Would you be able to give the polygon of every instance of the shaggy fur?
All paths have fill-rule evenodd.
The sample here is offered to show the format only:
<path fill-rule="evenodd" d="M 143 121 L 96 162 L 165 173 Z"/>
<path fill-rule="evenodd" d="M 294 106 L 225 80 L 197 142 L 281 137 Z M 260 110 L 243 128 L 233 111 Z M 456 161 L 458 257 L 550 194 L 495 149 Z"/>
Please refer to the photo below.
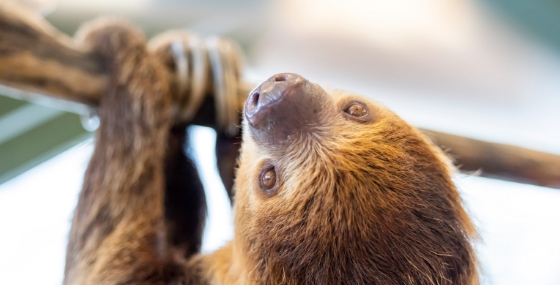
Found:
<path fill-rule="evenodd" d="M 186 126 L 172 126 L 169 113 L 171 100 L 168 90 L 167 75 L 163 66 L 147 52 L 144 38 L 141 33 L 126 23 L 112 20 L 99 20 L 82 28 L 77 37 L 105 61 L 112 74 L 110 86 L 102 98 L 99 108 L 101 124 L 97 134 L 94 152 L 85 175 L 84 183 L 73 218 L 67 250 L 64 284 L 175 284 L 180 281 L 184 282 L 185 270 L 181 264 L 184 259 L 199 251 L 205 216 L 204 192 L 196 170 L 185 154 L 183 148 L 186 138 Z"/>
<path fill-rule="evenodd" d="M 390 111 L 371 100 L 342 91 L 330 90 L 320 110 L 318 123 L 306 132 L 293 137 L 280 147 L 256 142 L 243 123 L 243 141 L 235 185 L 235 235 L 232 241 L 214 253 L 188 257 L 169 241 L 164 214 L 164 155 L 170 127 L 169 110 L 165 73 L 147 53 L 137 34 L 121 24 L 87 29 L 86 40 L 106 58 L 114 69 L 113 84 L 101 103 L 102 124 L 73 222 L 68 249 L 65 284 L 389 284 L 447 284 L 478 285 L 477 266 L 470 239 L 476 234 L 450 176 L 452 168 L 445 156 L 416 130 Z M 259 185 L 259 172 L 272 162 L 276 167 L 279 184 L 274 196 L 265 195 Z M 365 103 L 373 119 L 367 122 L 348 120 L 343 110 L 352 99 Z"/>

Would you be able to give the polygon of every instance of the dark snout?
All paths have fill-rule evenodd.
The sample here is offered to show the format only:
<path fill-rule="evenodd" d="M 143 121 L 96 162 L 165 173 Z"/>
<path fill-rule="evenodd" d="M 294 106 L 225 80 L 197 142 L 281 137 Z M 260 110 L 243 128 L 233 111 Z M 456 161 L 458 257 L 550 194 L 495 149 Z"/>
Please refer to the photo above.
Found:
<path fill-rule="evenodd" d="M 277 143 L 285 141 L 294 135 L 306 133 L 319 124 L 322 109 L 328 97 L 322 88 L 299 75 L 291 73 L 282 73 L 273 76 L 261 84 L 250 93 L 245 105 L 245 116 L 249 124 L 250 130 L 254 138 L 271 143 Z"/>

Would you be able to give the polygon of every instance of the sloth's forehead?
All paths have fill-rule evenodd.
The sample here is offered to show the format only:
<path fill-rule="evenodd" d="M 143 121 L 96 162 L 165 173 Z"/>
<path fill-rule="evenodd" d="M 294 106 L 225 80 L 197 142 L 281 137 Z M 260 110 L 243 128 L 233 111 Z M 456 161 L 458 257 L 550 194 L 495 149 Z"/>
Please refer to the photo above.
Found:
<path fill-rule="evenodd" d="M 337 99 L 341 99 L 350 96 L 354 96 L 358 95 L 349 91 L 344 90 L 328 86 L 322 86 L 324 85 L 321 86 L 331 98 L 337 100 Z"/>
<path fill-rule="evenodd" d="M 328 96 L 334 103 L 338 103 L 342 101 L 349 100 L 359 100 L 369 105 L 369 104 L 377 106 L 380 104 L 378 103 L 366 96 L 353 92 L 341 89 L 328 86 L 325 86 L 321 85 L 321 87 L 326 91 L 326 94 L 330 96 Z"/>

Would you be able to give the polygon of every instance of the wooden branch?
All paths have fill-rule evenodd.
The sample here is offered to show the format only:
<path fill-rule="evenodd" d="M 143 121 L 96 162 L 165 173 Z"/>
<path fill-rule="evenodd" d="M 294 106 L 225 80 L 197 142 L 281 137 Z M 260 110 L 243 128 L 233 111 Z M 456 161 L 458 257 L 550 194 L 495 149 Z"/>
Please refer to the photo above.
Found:
<path fill-rule="evenodd" d="M 75 44 L 71 38 L 59 32 L 43 19 L 9 2 L 0 2 L 0 84 L 26 91 L 40 94 L 59 99 L 95 106 L 108 82 L 108 71 L 97 56 L 86 49 Z M 424 130 L 442 147 L 454 155 L 462 171 L 479 171 L 484 176 L 528 183 L 560 189 L 560 156 L 502 144 L 491 143 L 432 131 Z M 177 78 L 172 60 L 171 49 L 161 47 L 155 52 L 171 74 L 170 90 L 178 93 Z M 211 117 L 216 115 L 215 108 L 203 105 L 199 115 L 193 119 L 193 123 L 216 124 L 216 120 Z M 242 104 L 253 85 L 242 82 L 238 87 L 237 111 L 242 109 Z M 179 101 L 186 101 L 177 94 L 171 94 Z M 16 97 L 22 93 L 13 92 Z"/>
<path fill-rule="evenodd" d="M 456 163 L 461 171 L 468 172 L 479 172 L 480 176 L 488 177 L 560 189 L 560 155 L 552 154 L 504 144 L 486 142 L 469 138 L 428 130 L 423 130 L 423 132 L 433 139 L 434 142 L 454 158 Z"/>
<path fill-rule="evenodd" d="M 85 47 L 77 45 L 70 37 L 56 30 L 52 25 L 36 14 L 14 3 L 6 1 L 0 3 L 0 84 L 11 88 L 26 91 L 22 93 L 12 89 L 4 89 L 11 97 L 34 100 L 33 94 L 38 94 L 61 100 L 80 103 L 92 106 L 96 106 L 108 83 L 108 71 L 97 54 L 91 52 Z M 184 41 L 184 37 L 190 33 L 172 32 L 155 38 L 149 43 L 149 47 L 171 74 L 170 89 L 177 104 L 176 121 L 184 120 L 182 109 L 189 109 L 187 105 L 189 93 L 182 91 L 173 60 L 173 34 L 177 40 Z M 238 87 L 238 95 L 243 99 L 253 86 L 241 83 Z M 208 93 L 212 92 L 213 86 L 212 75 L 199 89 Z M 186 54 L 192 53 L 188 45 L 183 45 Z M 72 107 L 71 111 L 76 111 L 75 105 L 65 104 Z M 205 56 L 206 65 L 210 66 L 209 59 Z M 238 111 L 243 105 L 235 106 Z M 198 77 L 207 76 L 205 72 Z"/>
<path fill-rule="evenodd" d="M 50 96 L 61 99 L 92 105 L 97 103 L 100 95 L 107 84 L 107 70 L 97 56 L 75 45 L 71 38 L 59 32 L 46 21 L 28 10 L 8 1 L 2 1 L 0 5 L 0 84 Z"/>

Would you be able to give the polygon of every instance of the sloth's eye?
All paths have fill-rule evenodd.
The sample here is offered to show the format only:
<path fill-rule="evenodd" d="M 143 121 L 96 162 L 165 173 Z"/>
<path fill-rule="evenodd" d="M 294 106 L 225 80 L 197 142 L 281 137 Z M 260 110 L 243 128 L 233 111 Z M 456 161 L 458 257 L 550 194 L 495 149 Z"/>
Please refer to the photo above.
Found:
<path fill-rule="evenodd" d="M 260 186 L 269 197 L 274 195 L 276 191 L 277 177 L 277 175 L 275 167 L 271 165 L 269 165 L 262 170 L 260 177 Z"/>
<path fill-rule="evenodd" d="M 272 167 L 264 171 L 261 177 L 261 182 L 264 189 L 269 190 L 273 188 L 276 184 L 276 172 L 274 167 Z"/>
<path fill-rule="evenodd" d="M 344 116 L 348 119 L 361 123 L 368 123 L 373 121 L 373 117 L 371 113 L 370 115 L 370 110 L 366 104 L 362 102 L 358 101 L 352 101 L 348 103 L 347 103 L 343 110 L 344 110 Z"/>
<path fill-rule="evenodd" d="M 368 112 L 364 105 L 360 103 L 356 102 L 353 102 L 345 111 L 346 113 L 354 117 L 361 117 L 366 116 Z"/>

